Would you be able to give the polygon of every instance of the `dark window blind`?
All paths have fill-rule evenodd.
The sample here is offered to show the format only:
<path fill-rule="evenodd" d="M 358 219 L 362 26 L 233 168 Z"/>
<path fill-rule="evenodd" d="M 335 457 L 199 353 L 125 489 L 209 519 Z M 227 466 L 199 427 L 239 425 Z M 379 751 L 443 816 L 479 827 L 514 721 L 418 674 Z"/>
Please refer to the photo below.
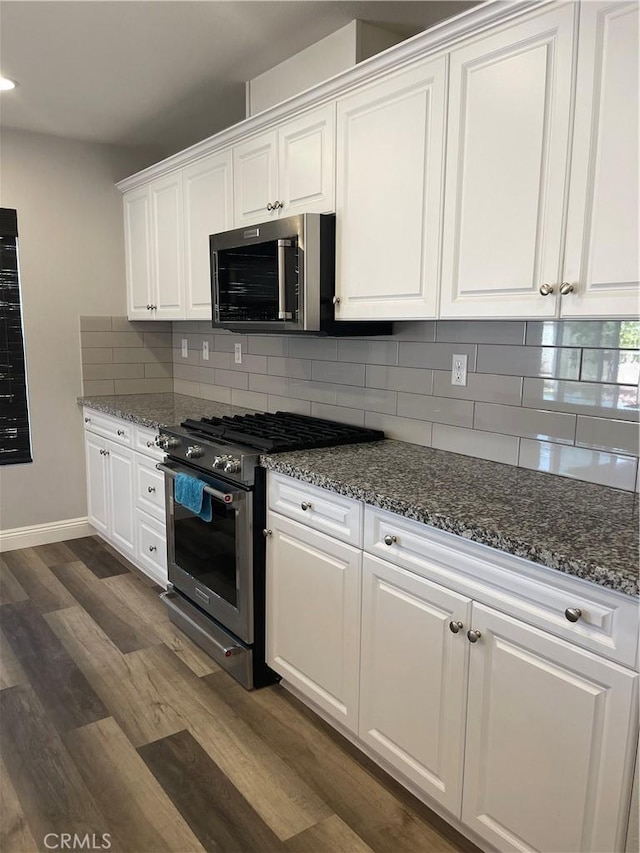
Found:
<path fill-rule="evenodd" d="M 29 422 L 19 275 L 17 213 L 14 209 L 0 208 L 0 465 L 32 462 Z"/>

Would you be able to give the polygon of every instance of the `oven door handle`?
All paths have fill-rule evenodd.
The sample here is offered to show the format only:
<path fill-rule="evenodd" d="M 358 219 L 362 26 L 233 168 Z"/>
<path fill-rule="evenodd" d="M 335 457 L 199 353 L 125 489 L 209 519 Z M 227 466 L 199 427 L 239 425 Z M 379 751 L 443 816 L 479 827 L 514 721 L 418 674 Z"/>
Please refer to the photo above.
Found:
<path fill-rule="evenodd" d="M 213 487 L 206 485 L 204 491 L 220 502 L 228 505 L 233 503 L 244 496 L 242 492 L 224 492 L 213 488 Z M 156 468 L 174 480 L 177 478 L 177 473 L 171 468 L 166 465 L 157 462 Z"/>

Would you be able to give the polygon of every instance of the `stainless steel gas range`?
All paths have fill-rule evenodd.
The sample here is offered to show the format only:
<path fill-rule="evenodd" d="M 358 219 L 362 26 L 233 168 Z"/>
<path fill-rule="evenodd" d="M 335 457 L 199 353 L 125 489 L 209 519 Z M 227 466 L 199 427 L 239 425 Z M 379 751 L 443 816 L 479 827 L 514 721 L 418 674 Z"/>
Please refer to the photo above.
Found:
<path fill-rule="evenodd" d="M 169 609 L 170 619 L 247 688 L 259 687 L 277 678 L 265 664 L 265 545 L 263 533 L 266 515 L 266 472 L 259 464 L 259 454 L 382 440 L 383 432 L 285 412 L 186 421 L 163 431 L 157 442 L 169 454 L 164 463 L 157 465 L 165 474 L 169 589 L 162 597 Z M 196 479 L 211 508 L 205 519 L 176 500 L 176 482 L 181 474 Z"/>

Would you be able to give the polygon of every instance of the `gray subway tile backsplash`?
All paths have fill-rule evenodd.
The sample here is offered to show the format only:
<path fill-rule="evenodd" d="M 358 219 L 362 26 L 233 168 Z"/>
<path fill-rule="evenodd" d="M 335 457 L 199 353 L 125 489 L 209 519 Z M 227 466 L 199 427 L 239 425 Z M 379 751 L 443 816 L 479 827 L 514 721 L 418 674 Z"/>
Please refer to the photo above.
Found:
<path fill-rule="evenodd" d="M 87 317 L 81 323 L 85 393 L 114 393 L 116 387 L 134 389 L 136 382 L 172 384 L 177 392 L 262 410 L 289 410 L 383 429 L 389 437 L 627 489 L 636 487 L 640 323 L 632 321 L 437 321 L 395 323 L 393 336 L 355 339 L 234 334 L 214 329 L 206 321 L 166 323 L 128 321 L 121 317 Z M 467 386 L 451 386 L 451 360 L 454 353 L 468 354 Z M 243 363 L 236 366 L 233 355 L 235 343 L 242 344 Z M 202 360 L 202 340 L 209 341 L 210 359 Z M 124 377 L 108 371 L 113 365 L 124 365 Z M 181 357 L 181 340 L 188 339 L 188 358 Z"/>

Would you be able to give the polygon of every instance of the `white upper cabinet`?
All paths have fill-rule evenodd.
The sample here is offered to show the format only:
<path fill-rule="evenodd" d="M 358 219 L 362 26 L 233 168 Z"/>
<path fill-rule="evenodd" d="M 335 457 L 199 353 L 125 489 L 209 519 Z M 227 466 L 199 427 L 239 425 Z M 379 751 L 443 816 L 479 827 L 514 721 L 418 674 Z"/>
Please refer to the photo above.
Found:
<path fill-rule="evenodd" d="M 125 194 L 123 199 L 125 232 L 125 247 L 128 311 L 128 319 L 151 319 L 149 306 L 151 302 L 151 236 L 149 188 L 145 186 Z"/>
<path fill-rule="evenodd" d="M 275 217 L 283 217 L 309 212 L 321 213 L 334 211 L 335 157 L 335 105 L 329 104 L 318 109 L 312 110 L 281 124 L 278 128 L 253 137 L 234 146 L 234 194 L 236 227 L 262 222 Z"/>
<path fill-rule="evenodd" d="M 175 319 L 184 317 L 184 238 L 182 184 L 182 173 L 176 172 L 153 182 L 150 188 L 151 214 L 152 280 L 152 311 L 154 319 Z"/>
<path fill-rule="evenodd" d="M 446 58 L 442 57 L 376 81 L 339 100 L 337 108 L 336 271 L 337 319 L 412 320 L 437 317 L 445 108 Z"/>
<path fill-rule="evenodd" d="M 638 3 L 589 2 L 581 4 L 575 118 L 564 279 L 574 290 L 562 299 L 562 316 L 620 316 L 637 315 L 640 307 L 638 238 L 640 227 L 638 214 L 639 192 L 638 170 L 639 156 L 638 124 L 639 120 L 638 60 Z"/>
<path fill-rule="evenodd" d="M 566 4 L 480 38 L 451 53 L 442 280 L 441 317 L 554 317 L 562 256 L 563 216 L 571 109 L 572 66 L 575 6 Z M 544 285 L 555 288 L 545 298 L 539 290 Z"/>
<path fill-rule="evenodd" d="M 187 319 L 211 319 L 211 282 L 209 240 L 210 235 L 233 228 L 232 156 L 230 149 L 209 156 L 185 168 L 183 172 L 185 253 L 185 315 Z"/>

